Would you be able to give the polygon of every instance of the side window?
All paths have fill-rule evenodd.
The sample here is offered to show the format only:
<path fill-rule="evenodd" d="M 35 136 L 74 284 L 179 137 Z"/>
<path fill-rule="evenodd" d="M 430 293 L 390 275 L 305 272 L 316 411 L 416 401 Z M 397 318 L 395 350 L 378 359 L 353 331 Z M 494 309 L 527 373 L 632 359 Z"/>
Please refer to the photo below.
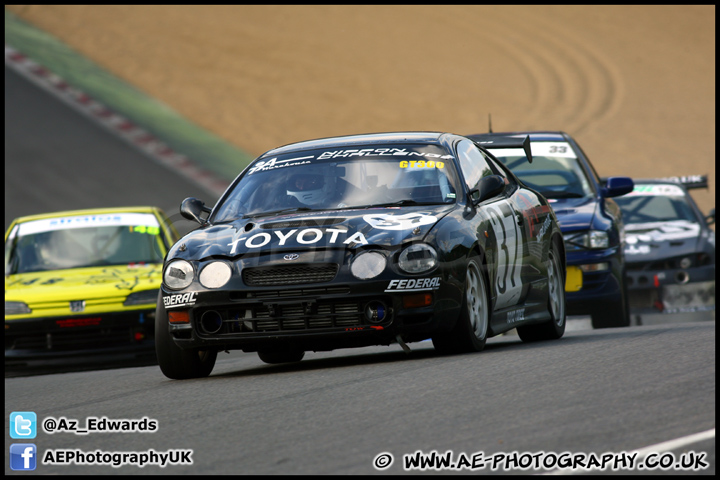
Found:
<path fill-rule="evenodd" d="M 483 152 L 478 149 L 470 140 L 461 140 L 457 146 L 457 150 L 460 166 L 466 183 L 468 188 L 472 189 L 482 177 L 495 174 Z"/>

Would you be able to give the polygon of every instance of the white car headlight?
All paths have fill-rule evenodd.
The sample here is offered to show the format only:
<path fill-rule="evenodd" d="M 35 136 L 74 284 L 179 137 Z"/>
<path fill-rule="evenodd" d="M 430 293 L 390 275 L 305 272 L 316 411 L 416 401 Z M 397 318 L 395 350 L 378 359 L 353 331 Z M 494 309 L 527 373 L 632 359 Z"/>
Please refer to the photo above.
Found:
<path fill-rule="evenodd" d="M 227 263 L 220 261 L 216 261 L 205 266 L 200 273 L 199 278 L 200 283 L 207 288 L 219 288 L 225 285 L 230 280 L 232 273 L 231 267 Z"/>
<path fill-rule="evenodd" d="M 426 244 L 413 244 L 404 249 L 400 255 L 398 261 L 398 265 L 400 269 L 407 273 L 421 273 L 433 269 L 437 264 L 437 254 L 434 248 Z"/>
<path fill-rule="evenodd" d="M 590 231 L 588 235 L 589 237 L 589 248 L 593 249 L 608 248 L 609 246 L 609 238 L 607 232 L 603 231 Z"/>
<path fill-rule="evenodd" d="M 591 231 L 575 234 L 568 234 L 563 236 L 568 250 L 575 250 L 583 248 L 590 249 L 600 249 L 609 248 L 609 237 L 607 232 L 591 230 Z"/>
<path fill-rule="evenodd" d="M 352 261 L 351 268 L 351 273 L 357 278 L 361 280 L 370 279 L 376 277 L 385 269 L 387 260 L 385 256 L 377 252 L 364 252 L 359 255 Z"/>
<path fill-rule="evenodd" d="M 188 262 L 184 260 L 173 260 L 166 266 L 163 277 L 164 284 L 170 289 L 179 290 L 188 287 L 192 282 L 194 278 L 194 273 L 192 265 Z"/>

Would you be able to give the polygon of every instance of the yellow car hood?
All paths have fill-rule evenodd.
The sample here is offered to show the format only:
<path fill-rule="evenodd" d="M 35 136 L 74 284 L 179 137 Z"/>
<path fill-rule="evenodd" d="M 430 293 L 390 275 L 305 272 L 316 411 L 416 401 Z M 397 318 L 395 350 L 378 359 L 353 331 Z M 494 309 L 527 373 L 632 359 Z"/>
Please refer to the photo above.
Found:
<path fill-rule="evenodd" d="M 129 294 L 149 290 L 155 290 L 160 287 L 162 268 L 162 264 L 149 264 L 151 265 L 97 267 L 16 274 L 5 277 L 5 302 L 24 302 L 33 312 L 28 314 L 7 315 L 5 320 L 63 315 L 77 315 L 141 309 L 146 309 L 156 303 L 154 298 L 151 304 L 135 305 L 127 307 L 122 304 Z M 70 302 L 81 302 L 85 302 L 84 308 L 79 311 L 70 309 Z"/>

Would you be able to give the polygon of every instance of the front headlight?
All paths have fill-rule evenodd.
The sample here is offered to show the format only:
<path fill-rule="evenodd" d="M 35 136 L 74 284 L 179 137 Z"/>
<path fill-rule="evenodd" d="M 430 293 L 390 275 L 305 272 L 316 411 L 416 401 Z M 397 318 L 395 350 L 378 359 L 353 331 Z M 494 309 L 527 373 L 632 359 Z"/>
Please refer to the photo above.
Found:
<path fill-rule="evenodd" d="M 156 289 L 152 290 L 147 290 L 133 293 L 128 296 L 123 304 L 125 306 L 129 306 L 145 304 L 154 304 L 157 302 L 158 294 L 159 290 Z"/>
<path fill-rule="evenodd" d="M 607 232 L 591 230 L 591 231 L 581 233 L 563 235 L 568 250 L 577 250 L 582 248 L 589 249 L 600 249 L 609 248 L 609 237 Z"/>
<path fill-rule="evenodd" d="M 232 273 L 231 267 L 227 263 L 220 261 L 215 261 L 205 266 L 199 274 L 199 280 L 201 284 L 207 288 L 219 288 L 225 285 L 230 280 Z"/>
<path fill-rule="evenodd" d="M 361 280 L 370 279 L 379 275 L 386 268 L 386 260 L 385 256 L 377 252 L 364 252 L 359 255 L 353 260 L 350 268 L 352 275 Z"/>
<path fill-rule="evenodd" d="M 24 302 L 6 301 L 5 304 L 5 315 L 9 315 L 28 314 L 33 312 Z"/>
<path fill-rule="evenodd" d="M 589 248 L 594 249 L 609 248 L 609 237 L 607 232 L 603 231 L 590 231 L 588 235 L 589 237 Z"/>
<path fill-rule="evenodd" d="M 194 278 L 194 273 L 192 265 L 188 262 L 184 260 L 173 260 L 166 267 L 163 276 L 164 283 L 168 288 L 176 290 L 184 289 L 190 285 Z"/>
<path fill-rule="evenodd" d="M 413 244 L 404 249 L 401 253 L 398 260 L 398 265 L 400 269 L 407 273 L 421 273 L 433 269 L 437 264 L 437 254 L 434 248 L 426 244 Z"/>

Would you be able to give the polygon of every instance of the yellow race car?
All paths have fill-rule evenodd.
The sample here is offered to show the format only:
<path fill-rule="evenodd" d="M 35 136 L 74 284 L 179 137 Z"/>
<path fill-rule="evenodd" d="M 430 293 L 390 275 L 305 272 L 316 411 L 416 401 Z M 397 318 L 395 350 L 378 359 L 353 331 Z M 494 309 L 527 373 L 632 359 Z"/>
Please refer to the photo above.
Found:
<path fill-rule="evenodd" d="M 85 353 L 103 353 L 135 351 L 152 351 L 154 347 L 154 318 L 161 278 L 163 257 L 180 236 L 163 211 L 155 206 L 68 211 L 16 218 L 5 233 L 5 363 L 24 359 L 65 357 Z"/>

